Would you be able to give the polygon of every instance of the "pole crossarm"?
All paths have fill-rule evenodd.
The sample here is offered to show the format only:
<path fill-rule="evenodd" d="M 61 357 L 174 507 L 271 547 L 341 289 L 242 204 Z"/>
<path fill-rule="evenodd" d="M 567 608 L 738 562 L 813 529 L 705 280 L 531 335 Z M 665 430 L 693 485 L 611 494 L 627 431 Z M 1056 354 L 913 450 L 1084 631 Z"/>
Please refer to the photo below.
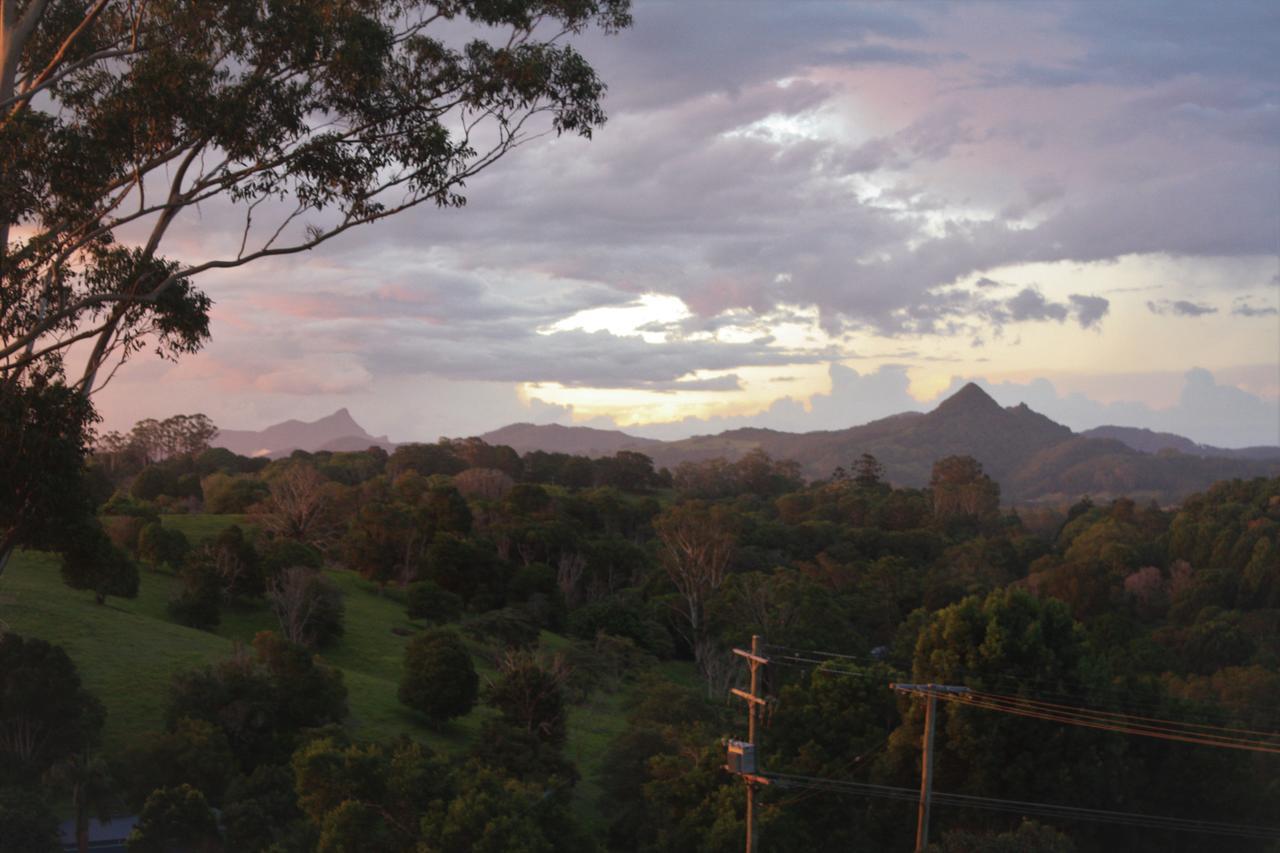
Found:
<path fill-rule="evenodd" d="M 739 648 L 735 648 L 732 650 L 734 654 L 747 659 L 753 663 L 763 665 L 767 664 L 771 661 L 767 658 Z"/>
<path fill-rule="evenodd" d="M 964 695 L 972 692 L 970 688 L 965 686 L 930 684 L 896 683 L 891 683 L 890 688 L 898 692 L 927 695 L 932 694 L 941 694 Z"/>
<path fill-rule="evenodd" d="M 751 703 L 762 706 L 767 704 L 767 700 L 737 688 L 731 688 L 731 693 Z"/>

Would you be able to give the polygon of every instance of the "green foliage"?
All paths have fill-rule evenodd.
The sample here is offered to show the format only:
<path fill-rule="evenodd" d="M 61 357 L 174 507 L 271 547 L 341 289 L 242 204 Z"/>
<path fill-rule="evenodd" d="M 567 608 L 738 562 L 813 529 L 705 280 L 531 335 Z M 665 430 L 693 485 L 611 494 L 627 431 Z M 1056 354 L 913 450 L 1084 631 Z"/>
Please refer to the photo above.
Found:
<path fill-rule="evenodd" d="M 940 843 L 931 844 L 928 848 L 929 853 L 1074 853 L 1078 849 L 1070 837 L 1053 828 L 1025 819 L 1016 830 L 1002 833 L 974 833 L 962 831 L 947 832 Z"/>
<path fill-rule="evenodd" d="M 268 489 L 262 481 L 249 475 L 226 474 L 220 470 L 205 476 L 201 481 L 201 487 L 205 512 L 219 514 L 239 514 L 247 512 L 268 495 Z"/>
<path fill-rule="evenodd" d="M 412 619 L 422 619 L 431 624 L 440 624 L 455 621 L 460 617 L 462 610 L 462 601 L 460 597 L 441 588 L 431 581 L 420 581 L 409 585 L 406 592 L 408 616 Z"/>
<path fill-rule="evenodd" d="M 558 656 L 548 660 L 541 660 L 527 652 L 509 652 L 499 663 L 499 675 L 485 692 L 486 703 L 498 710 L 506 722 L 523 730 L 554 746 L 562 745 L 566 737 L 567 716 L 565 690 L 569 672 L 563 659 Z"/>
<path fill-rule="evenodd" d="M 58 834 L 58 819 L 36 790 L 28 786 L 10 786 L 0 785 L 0 853 L 61 853 L 62 849 Z"/>
<path fill-rule="evenodd" d="M 182 531 L 166 528 L 159 522 L 154 522 L 143 527 L 138 536 L 137 551 L 139 558 L 153 568 L 163 568 L 173 572 L 181 569 L 190 550 L 190 544 Z"/>
<path fill-rule="evenodd" d="M 508 648 L 528 648 L 537 644 L 539 633 L 538 622 L 532 613 L 525 607 L 509 607 L 469 617 L 462 622 L 461 629 L 466 634 L 475 638 L 497 643 Z"/>
<path fill-rule="evenodd" d="M 468 606 L 474 606 L 472 601 L 487 603 L 489 607 L 500 606 L 505 585 L 505 570 L 496 554 L 471 540 L 462 538 L 454 534 L 443 534 L 436 537 L 426 551 L 423 571 L 417 579 L 432 581 L 442 588 L 460 596 Z"/>
<path fill-rule="evenodd" d="M 277 844 L 281 850 L 306 849 L 307 825 L 303 823 L 294 788 L 294 776 L 291 767 L 271 764 L 258 766 L 250 775 L 238 777 L 227 790 L 222 810 L 222 823 L 225 829 L 228 848 L 234 850 L 266 850 Z"/>
<path fill-rule="evenodd" d="M 971 456 L 949 456 L 934 463 L 930 485 L 933 501 L 934 516 L 942 525 L 969 524 L 993 518 L 999 511 L 1000 490 L 999 485 L 983 472 L 981 464 Z"/>
<path fill-rule="evenodd" d="M 134 809 L 141 808 L 152 790 L 163 787 L 175 788 L 187 783 L 201 792 L 207 800 L 215 805 L 221 803 L 227 787 L 237 775 L 238 767 L 225 733 L 208 721 L 183 717 L 176 720 L 170 730 L 155 734 L 143 744 L 135 745 L 124 758 L 128 772 L 123 776 L 128 792 L 128 801 Z"/>
<path fill-rule="evenodd" d="M 586 640 L 593 640 L 601 632 L 631 639 L 639 646 L 661 657 L 669 657 L 674 651 L 672 639 L 666 628 L 650 613 L 643 600 L 633 593 L 622 593 L 603 598 L 574 610 L 568 618 L 568 634 Z"/>
<path fill-rule="evenodd" d="M 451 801 L 434 803 L 421 822 L 425 849 L 436 850 L 446 853 L 550 853 L 554 851 L 572 849 L 567 843 L 570 839 L 548 832 L 546 822 L 559 829 L 546 817 L 556 806 L 555 801 L 547 802 L 541 786 L 520 781 L 483 767 L 459 775 L 457 795 Z"/>
<path fill-rule="evenodd" d="M 292 539 L 279 537 L 268 540 L 262 550 L 261 560 L 263 573 L 268 578 L 276 577 L 286 569 L 299 566 L 319 570 L 323 564 L 323 558 L 319 550 L 311 545 Z"/>
<path fill-rule="evenodd" d="M 156 506 L 146 501 L 138 501 L 127 495 L 117 492 L 107 503 L 101 507 L 101 513 L 105 516 L 123 516 L 143 519 L 149 522 L 156 522 L 160 521 L 160 514 Z M 131 547 L 136 547 L 136 539 Z"/>
<path fill-rule="evenodd" d="M 221 622 L 220 604 L 222 597 L 222 581 L 212 561 L 201 559 L 193 561 L 181 571 L 178 584 L 171 595 L 167 608 L 170 616 L 178 623 L 201 630 L 211 630 Z"/>
<path fill-rule="evenodd" d="M 206 721 L 222 731 L 243 770 L 250 771 L 261 764 L 282 763 L 291 754 L 303 730 L 341 721 L 347 716 L 346 692 L 341 673 L 314 659 L 307 649 L 288 643 L 267 631 L 255 638 L 253 656 L 241 653 L 215 666 L 180 674 L 174 680 L 166 720 L 171 731 L 185 718 Z"/>
<path fill-rule="evenodd" d="M 268 593 L 271 607 L 278 619 L 282 634 L 291 642 L 311 648 L 320 648 L 333 644 L 345 633 L 345 607 L 343 593 L 339 587 L 321 572 L 296 567 L 285 570 L 272 580 Z"/>
<path fill-rule="evenodd" d="M 419 817 L 433 803 L 450 797 L 449 769 L 421 745 L 402 739 L 390 745 L 350 743 L 329 736 L 312 739 L 295 753 L 292 760 L 299 806 L 321 831 L 316 850 L 333 851 L 373 851 L 391 853 L 413 848 L 420 834 Z"/>
<path fill-rule="evenodd" d="M 76 667 L 63 649 L 39 639 L 27 638 L 11 632 L 0 635 L 0 733 L 9 733 L 0 739 L 0 784 L 33 784 L 53 765 L 73 754 L 97 743 L 103 726 L 104 711 L 100 701 L 83 689 Z"/>
<path fill-rule="evenodd" d="M 459 636 L 452 631 L 427 631 L 413 638 L 405 649 L 404 672 L 398 695 L 401 702 L 424 715 L 437 725 L 447 720 L 468 713 L 475 704 L 478 695 L 479 679 L 467 649 Z"/>
<path fill-rule="evenodd" d="M 132 598 L 138 594 L 139 580 L 137 568 L 127 554 L 115 545 L 96 521 L 91 519 L 80 529 L 68 529 L 63 547 L 61 574 L 64 583 L 71 588 L 94 591 L 97 603 L 103 604 L 108 596 Z"/>
<path fill-rule="evenodd" d="M 196 851 L 216 851 L 220 846 L 217 819 L 202 793 L 189 785 L 182 785 L 157 789 L 147 799 L 140 814 L 138 823 L 127 840 L 126 847 L 129 853 L 164 853 L 176 849 Z"/>
<path fill-rule="evenodd" d="M 67 527 L 83 527 L 94 510 L 89 494 L 83 487 L 83 467 L 93 423 L 97 418 L 87 400 L 77 390 L 67 387 L 56 370 L 30 374 L 25 382 L 0 381 L 0 447 L 6 448 L 0 459 L 0 521 L 0 573 L 16 547 L 57 548 Z"/>

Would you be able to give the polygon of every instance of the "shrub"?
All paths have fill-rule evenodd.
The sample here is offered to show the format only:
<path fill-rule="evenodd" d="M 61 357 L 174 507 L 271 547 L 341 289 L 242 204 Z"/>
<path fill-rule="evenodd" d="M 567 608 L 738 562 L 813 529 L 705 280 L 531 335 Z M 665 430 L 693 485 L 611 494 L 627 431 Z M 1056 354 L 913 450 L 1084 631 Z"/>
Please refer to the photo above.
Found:
<path fill-rule="evenodd" d="M 460 597 L 441 588 L 432 581 L 421 581 L 409 585 L 407 592 L 408 615 L 410 619 L 422 619 L 433 624 L 439 624 L 456 621 L 462 612 L 462 601 Z"/>
<path fill-rule="evenodd" d="M 138 823 L 127 840 L 126 847 L 129 853 L 166 853 L 173 850 L 197 851 L 218 849 L 219 836 L 216 817 L 200 790 L 186 784 L 171 788 L 158 788 L 148 797 L 140 815 Z"/>
<path fill-rule="evenodd" d="M 58 820 L 48 805 L 33 788 L 26 787 L 0 787 L 0 853 L 59 853 L 63 849 L 58 836 Z"/>
<path fill-rule="evenodd" d="M 435 630 L 423 633 L 412 639 L 405 649 L 404 673 L 398 692 L 399 701 L 422 713 L 436 724 L 468 713 L 475 704 L 478 692 L 478 678 L 472 661 L 461 638 L 455 632 Z"/>
<path fill-rule="evenodd" d="M 268 541 L 264 546 L 260 545 L 262 570 L 267 579 L 277 576 L 285 569 L 299 566 L 319 570 L 323 564 L 323 559 L 319 550 L 310 545 L 291 539 L 277 537 Z"/>
<path fill-rule="evenodd" d="M 159 513 L 155 506 L 146 500 L 138 500 L 122 492 L 118 492 L 102 506 L 100 513 L 105 516 L 126 516 L 143 518 L 149 521 L 159 521 Z"/>
<path fill-rule="evenodd" d="M 158 522 L 152 522 L 144 527 L 139 534 L 137 544 L 137 552 L 140 559 L 154 568 L 166 567 L 171 570 L 177 570 L 181 568 L 190 549 L 190 545 L 184 534 L 180 530 L 166 528 Z"/>
<path fill-rule="evenodd" d="M 109 539 L 120 549 L 136 555 L 141 531 L 151 522 L 145 517 L 133 515 L 120 515 L 102 518 L 103 527 Z"/>
<path fill-rule="evenodd" d="M 180 574 L 180 584 L 171 596 L 167 609 L 173 619 L 183 625 L 202 630 L 210 630 L 220 623 L 221 582 L 217 573 L 208 561 L 198 560 L 185 567 Z"/>
<path fill-rule="evenodd" d="M 115 546 L 103 530 L 94 523 L 68 533 L 62 556 L 61 575 L 65 584 L 73 589 L 93 590 L 98 604 L 103 604 L 108 595 L 129 598 L 137 597 L 139 582 L 137 568 L 125 552 Z"/>
<path fill-rule="evenodd" d="M 487 691 L 486 700 L 488 704 L 498 710 L 506 722 L 536 736 L 544 742 L 556 746 L 564 745 L 567 734 L 567 717 L 564 688 L 571 671 L 559 654 L 544 663 L 528 652 L 508 652 L 499 662 L 500 675 Z"/>
<path fill-rule="evenodd" d="M 327 645 L 343 635 L 345 609 L 341 590 L 320 572 L 304 567 L 293 567 L 283 571 L 269 582 L 267 595 L 273 610 L 279 620 L 282 634 L 291 642 L 313 648 L 319 648 Z"/>
<path fill-rule="evenodd" d="M 500 643 L 505 646 L 520 648 L 533 646 L 537 642 L 539 631 L 538 623 L 526 608 L 504 608 L 468 618 L 462 623 L 462 630 L 469 635 L 479 639 Z"/>
<path fill-rule="evenodd" d="M 592 642 L 600 632 L 619 637 L 629 637 L 640 647 L 660 657 L 668 657 L 674 652 L 670 635 L 664 626 L 647 612 L 644 602 L 634 595 L 624 593 L 604 598 L 571 612 L 567 621 L 569 635 Z"/>

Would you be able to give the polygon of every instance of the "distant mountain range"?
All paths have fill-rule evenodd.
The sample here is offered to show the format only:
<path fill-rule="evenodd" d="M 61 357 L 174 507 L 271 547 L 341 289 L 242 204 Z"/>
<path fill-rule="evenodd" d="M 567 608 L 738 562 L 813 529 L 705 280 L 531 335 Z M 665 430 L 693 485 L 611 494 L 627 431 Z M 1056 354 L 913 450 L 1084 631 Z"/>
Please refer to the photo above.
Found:
<path fill-rule="evenodd" d="M 391 450 L 395 445 L 385 436 L 373 436 L 363 429 L 354 419 L 345 407 L 330 415 L 313 422 L 288 420 L 259 431 L 243 430 L 219 430 L 212 442 L 213 446 L 223 447 L 244 456 L 269 456 L 275 458 L 288 455 L 297 449 L 313 452 L 325 450 L 336 452 L 362 450 L 375 445 Z"/>
<path fill-rule="evenodd" d="M 1004 409 L 976 384 L 968 384 L 929 413 L 904 413 L 843 430 L 792 433 L 750 427 L 672 441 L 639 438 L 621 431 L 557 425 L 514 424 L 479 436 L 489 444 L 510 446 L 521 454 L 535 450 L 601 457 L 630 449 L 650 456 L 658 467 L 673 468 L 682 462 L 722 457 L 733 459 L 759 447 L 775 458 L 797 460 L 808 478 L 827 478 L 837 466 L 849 467 L 862 453 L 871 453 L 884 465 L 888 479 L 901 486 L 927 485 L 935 460 L 950 455 L 972 455 L 1000 485 L 1006 500 L 1019 502 L 1072 500 L 1086 494 L 1102 499 L 1120 494 L 1172 502 L 1221 479 L 1280 475 L 1280 446 L 1228 449 L 1199 445 L 1181 436 L 1107 425 L 1078 434 L 1021 404 Z M 392 448 L 387 438 L 370 436 L 344 409 L 317 422 L 288 421 L 259 432 L 222 431 L 214 443 L 248 455 L 286 455 L 293 450 L 353 450 L 375 445 Z"/>

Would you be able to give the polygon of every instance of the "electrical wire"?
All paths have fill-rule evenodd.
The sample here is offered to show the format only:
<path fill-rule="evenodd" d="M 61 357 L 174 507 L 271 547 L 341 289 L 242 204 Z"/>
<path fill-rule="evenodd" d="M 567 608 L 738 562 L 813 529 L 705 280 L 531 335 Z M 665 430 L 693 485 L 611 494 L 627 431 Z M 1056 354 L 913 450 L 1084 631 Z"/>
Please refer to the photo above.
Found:
<path fill-rule="evenodd" d="M 900 692 L 939 698 L 948 701 L 1053 722 L 1173 741 L 1267 753 L 1280 754 L 1280 744 L 1273 742 L 1139 724 L 1127 724 L 1117 720 L 1105 720 L 1078 713 L 1055 712 L 1001 699 L 992 695 L 978 692 L 960 693 L 933 692 L 923 688 L 906 688 L 899 686 Z"/>
<path fill-rule="evenodd" d="M 1055 804 L 939 792 L 932 792 L 931 803 L 962 808 L 974 808 L 1065 819 L 1110 823 L 1169 830 L 1265 839 L 1280 839 L 1280 828 L 1246 824 L 1238 824 Z M 768 773 L 762 775 L 784 787 L 796 787 L 919 803 L 920 793 L 915 789 L 812 777 L 795 774 Z"/>
<path fill-rule="evenodd" d="M 983 695 L 1015 703 L 1084 714 L 1101 718 L 1107 717 L 1129 721 L 1135 721 L 1211 731 L 1220 731 L 1235 734 L 1251 734 L 1270 739 L 1280 739 L 1280 733 L 1209 724 L 1170 720 L 1080 706 L 1065 705 L 1026 697 L 984 693 Z"/>
<path fill-rule="evenodd" d="M 865 656 L 771 645 L 766 647 L 771 652 L 776 651 L 779 659 L 815 666 L 826 665 L 828 659 L 853 662 L 863 666 L 886 665 L 904 675 L 910 668 L 892 662 Z M 1121 701 L 1110 702 L 1111 707 L 1146 712 L 1167 710 L 1166 706 L 1153 702 L 1145 702 L 1134 697 L 1132 693 L 1116 687 L 1097 687 L 1090 690 L 1089 695 L 1051 690 L 1029 690 L 1030 695 L 1087 702 L 1100 693 L 1121 697 Z M 1000 673 L 985 672 L 979 673 L 961 668 L 952 672 L 952 677 L 962 681 L 971 676 L 984 680 L 997 680 L 1016 686 L 1021 691 L 1026 691 L 1028 685 L 1044 685 L 1044 680 L 1008 672 Z M 1280 724 L 1280 717 L 1271 708 L 1237 701 L 1215 700 L 1215 704 L 1227 708 L 1269 712 L 1259 718 L 1265 721 Z M 865 675 L 828 667 L 827 671 L 850 675 Z M 1214 719 L 1209 713 L 1192 714 L 1206 720 Z"/>

